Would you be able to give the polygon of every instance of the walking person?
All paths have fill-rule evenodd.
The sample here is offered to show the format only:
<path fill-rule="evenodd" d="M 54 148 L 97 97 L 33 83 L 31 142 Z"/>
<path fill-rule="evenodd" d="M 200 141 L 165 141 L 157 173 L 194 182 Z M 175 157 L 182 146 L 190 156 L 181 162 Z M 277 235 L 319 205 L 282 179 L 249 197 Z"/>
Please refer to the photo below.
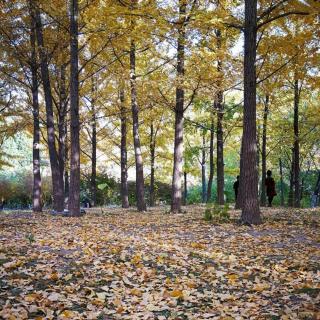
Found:
<path fill-rule="evenodd" d="M 235 195 L 235 200 L 237 200 L 238 193 L 239 187 L 239 180 L 240 176 L 238 174 L 237 178 L 238 179 L 234 182 L 233 187 Z"/>
<path fill-rule="evenodd" d="M 268 197 L 268 206 L 271 207 L 272 207 L 272 204 L 273 198 L 277 195 L 275 187 L 275 181 L 272 176 L 272 171 L 270 170 L 267 171 L 267 176 L 265 181 L 267 197 Z"/>

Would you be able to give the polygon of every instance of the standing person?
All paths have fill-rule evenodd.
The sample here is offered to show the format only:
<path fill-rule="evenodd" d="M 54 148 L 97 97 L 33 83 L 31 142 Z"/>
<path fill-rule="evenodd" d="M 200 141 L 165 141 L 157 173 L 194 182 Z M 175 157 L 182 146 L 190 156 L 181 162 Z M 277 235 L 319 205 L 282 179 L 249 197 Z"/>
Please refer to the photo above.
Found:
<path fill-rule="evenodd" d="M 278 195 L 277 194 L 275 188 L 275 182 L 272 176 L 272 171 L 270 170 L 267 171 L 267 176 L 265 181 L 267 197 L 268 197 L 268 206 L 271 207 L 272 207 L 272 203 L 274 196 Z"/>
<path fill-rule="evenodd" d="M 239 187 L 239 180 L 240 176 L 238 174 L 237 178 L 238 179 L 234 182 L 233 187 L 235 195 L 235 200 L 237 200 L 238 193 Z"/>

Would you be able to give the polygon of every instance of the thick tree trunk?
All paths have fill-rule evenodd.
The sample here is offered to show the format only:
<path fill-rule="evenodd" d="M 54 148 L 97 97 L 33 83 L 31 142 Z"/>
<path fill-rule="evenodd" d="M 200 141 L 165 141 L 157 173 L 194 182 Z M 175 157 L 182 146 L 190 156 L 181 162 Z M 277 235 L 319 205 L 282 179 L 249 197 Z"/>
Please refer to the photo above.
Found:
<path fill-rule="evenodd" d="M 245 42 L 244 47 L 245 51 L 244 58 L 244 108 L 242 152 L 241 156 L 243 160 L 240 176 L 240 189 L 245 189 L 245 195 L 243 198 L 242 213 L 241 218 L 244 223 L 253 224 L 260 224 L 261 220 L 258 197 L 258 174 L 256 164 L 257 151 L 256 138 L 256 70 L 255 66 L 256 60 L 256 48 L 257 26 L 257 0 L 245 0 L 245 21 L 244 36 Z"/>
<path fill-rule="evenodd" d="M 280 179 L 280 196 L 281 206 L 284 206 L 284 189 L 283 172 L 283 167 L 282 160 L 283 159 L 279 158 L 279 163 Z"/>
<path fill-rule="evenodd" d="M 156 142 L 153 123 L 151 123 L 150 130 L 150 160 L 151 164 L 150 181 L 150 205 L 151 207 L 155 206 L 155 152 Z"/>
<path fill-rule="evenodd" d="M 136 176 L 136 189 L 137 207 L 138 211 L 145 211 L 146 209 L 144 185 L 143 160 L 141 150 L 139 131 L 139 111 L 137 101 L 136 76 L 136 53 L 135 44 L 134 40 L 131 40 L 130 53 L 130 75 L 131 97 L 131 102 L 133 122 L 133 130 L 134 148 L 135 154 Z"/>
<path fill-rule="evenodd" d="M 128 208 L 129 206 L 128 193 L 128 184 L 127 155 L 127 117 L 125 105 L 125 95 L 124 90 L 125 89 L 121 88 L 119 94 L 120 102 L 121 124 L 121 151 L 120 149 L 121 155 L 121 194 L 122 208 Z"/>
<path fill-rule="evenodd" d="M 40 151 L 39 147 L 40 143 L 40 128 L 39 113 L 38 86 L 39 88 L 38 79 L 37 69 L 36 46 L 36 27 L 34 13 L 33 15 L 32 3 L 30 3 L 31 32 L 30 33 L 31 55 L 31 60 L 30 62 L 32 78 L 32 95 L 33 117 L 33 212 L 42 212 L 41 187 L 40 157 Z"/>
<path fill-rule="evenodd" d="M 294 166 L 293 170 L 294 184 L 294 207 L 299 208 L 300 206 L 300 157 L 299 134 L 299 81 L 295 79 L 294 88 Z"/>
<path fill-rule="evenodd" d="M 64 207 L 64 195 L 63 176 L 61 176 L 60 171 L 58 158 L 55 140 L 55 131 L 54 120 L 53 103 L 49 70 L 47 54 L 44 46 L 42 25 L 40 13 L 39 9 L 35 5 L 32 0 L 32 7 L 35 8 L 36 30 L 37 41 L 39 50 L 40 62 L 41 75 L 45 101 L 46 111 L 46 117 L 47 137 L 51 170 L 52 176 L 53 200 L 53 209 L 59 212 L 63 211 Z"/>
<path fill-rule="evenodd" d="M 210 134 L 210 138 L 209 157 L 209 176 L 208 180 L 207 197 L 207 202 L 211 202 L 212 200 L 212 188 L 214 173 L 214 120 L 212 115 L 211 121 Z"/>
<path fill-rule="evenodd" d="M 91 102 L 91 133 L 92 137 L 91 162 L 91 195 L 91 204 L 93 207 L 96 206 L 96 198 L 97 190 L 96 177 L 97 155 L 97 133 L 96 112 L 95 106 L 96 86 L 95 81 L 93 78 L 92 82 L 92 86 L 91 95 L 92 93 Z"/>
<path fill-rule="evenodd" d="M 182 189 L 181 180 L 182 173 L 183 149 L 183 135 L 184 113 L 184 90 L 182 82 L 183 82 L 185 71 L 184 67 L 185 59 L 185 25 L 186 3 L 183 1 L 179 1 L 179 17 L 181 21 L 179 27 L 178 31 L 177 52 L 177 59 L 176 76 L 177 80 L 176 95 L 175 118 L 175 122 L 174 153 L 173 176 L 172 181 L 172 188 L 171 211 L 174 213 L 181 212 Z"/>
<path fill-rule="evenodd" d="M 262 169 L 261 173 L 262 177 L 261 184 L 261 197 L 260 202 L 261 206 L 266 206 L 266 188 L 265 184 L 266 174 L 267 169 L 266 166 L 266 160 L 267 152 L 266 154 L 267 138 L 267 124 L 269 108 L 269 95 L 267 95 L 264 107 L 263 125 L 262 134 Z"/>
<path fill-rule="evenodd" d="M 70 172 L 69 207 L 70 216 L 80 216 L 80 143 L 79 104 L 79 85 L 78 50 L 78 0 L 71 0 L 70 3 L 70 111 L 71 115 L 70 120 Z"/>
<path fill-rule="evenodd" d="M 202 203 L 206 203 L 207 197 L 206 172 L 206 152 L 205 147 L 206 149 L 205 140 L 205 132 L 203 132 L 203 136 L 202 151 L 201 171 L 202 173 Z"/>
<path fill-rule="evenodd" d="M 187 186 L 187 173 L 188 172 L 184 171 L 184 205 L 187 205 L 188 187 Z"/>
<path fill-rule="evenodd" d="M 223 95 L 222 91 L 219 91 L 217 95 L 216 105 L 217 113 L 217 202 L 220 206 L 224 204 L 224 151 L 223 128 L 223 117 L 224 113 L 223 100 Z"/>

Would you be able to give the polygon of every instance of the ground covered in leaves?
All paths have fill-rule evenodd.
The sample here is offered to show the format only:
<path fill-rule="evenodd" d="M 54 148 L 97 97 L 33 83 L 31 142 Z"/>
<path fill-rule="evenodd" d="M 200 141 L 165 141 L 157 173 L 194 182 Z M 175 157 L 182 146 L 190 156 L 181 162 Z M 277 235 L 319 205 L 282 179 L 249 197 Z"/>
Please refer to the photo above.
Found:
<path fill-rule="evenodd" d="M 264 224 L 257 227 L 241 226 L 236 223 L 237 212 L 232 213 L 233 220 L 229 223 L 219 224 L 203 221 L 203 207 L 191 207 L 186 214 L 174 215 L 165 214 L 165 209 L 156 209 L 144 214 L 116 209 L 95 210 L 80 218 L 53 217 L 47 214 L 33 215 L 29 213 L 0 214 L 0 318 L 5 319 L 186 319 L 320 319 L 320 276 L 319 211 L 287 211 L 283 209 L 264 211 Z"/>

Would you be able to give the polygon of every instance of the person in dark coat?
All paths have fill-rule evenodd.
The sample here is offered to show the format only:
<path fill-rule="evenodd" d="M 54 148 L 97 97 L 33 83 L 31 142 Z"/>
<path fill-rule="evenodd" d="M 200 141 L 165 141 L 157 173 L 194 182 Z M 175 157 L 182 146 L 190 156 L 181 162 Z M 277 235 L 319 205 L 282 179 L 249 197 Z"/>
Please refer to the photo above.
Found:
<path fill-rule="evenodd" d="M 272 176 L 272 171 L 270 170 L 267 171 L 267 176 L 265 181 L 266 191 L 268 199 L 268 206 L 271 207 L 272 205 L 273 198 L 277 195 L 275 187 L 275 181 Z"/>
<path fill-rule="evenodd" d="M 235 195 L 235 200 L 237 200 L 238 193 L 239 187 L 239 178 L 240 178 L 238 174 L 237 178 L 238 179 L 234 182 L 233 187 Z"/>

